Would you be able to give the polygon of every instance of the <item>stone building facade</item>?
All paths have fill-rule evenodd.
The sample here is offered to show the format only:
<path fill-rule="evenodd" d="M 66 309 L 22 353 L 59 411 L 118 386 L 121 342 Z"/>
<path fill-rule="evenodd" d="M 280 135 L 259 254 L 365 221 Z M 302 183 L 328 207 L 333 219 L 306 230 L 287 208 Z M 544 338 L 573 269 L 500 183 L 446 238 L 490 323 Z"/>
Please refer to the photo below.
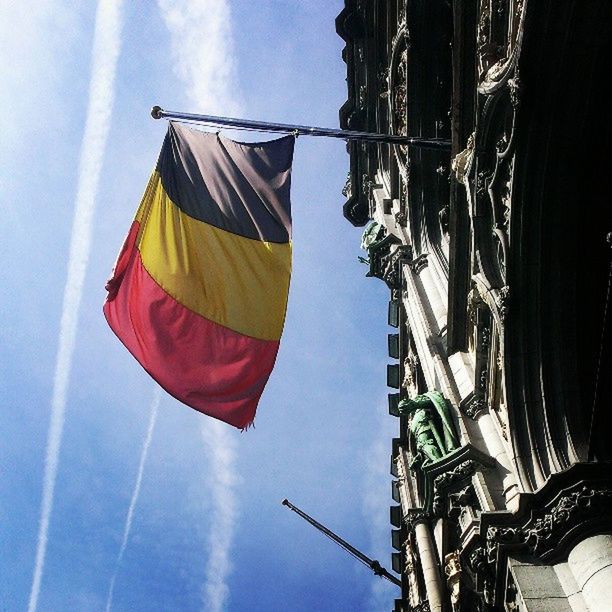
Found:
<path fill-rule="evenodd" d="M 612 365 L 609 322 L 604 326 L 611 247 L 610 162 L 597 145 L 609 143 L 612 130 L 606 88 L 612 62 L 612 4 L 607 0 L 346 0 L 335 26 L 346 44 L 348 99 L 339 113 L 342 128 L 450 141 L 447 149 L 351 142 L 344 214 L 353 225 L 365 227 L 362 245 L 368 275 L 382 280 L 389 287 L 389 414 L 398 419 L 398 437 L 392 440 L 392 522 L 393 567 L 403 580 L 394 611 L 601 611 L 612 610 L 612 447 L 605 419 L 610 403 Z"/>

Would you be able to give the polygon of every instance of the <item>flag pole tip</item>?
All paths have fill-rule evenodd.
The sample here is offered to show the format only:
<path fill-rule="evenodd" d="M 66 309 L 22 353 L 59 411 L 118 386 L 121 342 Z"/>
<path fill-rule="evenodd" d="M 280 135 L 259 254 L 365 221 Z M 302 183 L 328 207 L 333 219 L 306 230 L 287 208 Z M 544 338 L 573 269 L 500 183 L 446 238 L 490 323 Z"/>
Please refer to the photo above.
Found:
<path fill-rule="evenodd" d="M 288 506 L 289 504 L 289 503 L 288 499 L 284 498 L 286 499 L 283 499 L 281 503 L 282 503 L 282 505 Z"/>
<path fill-rule="evenodd" d="M 161 119 L 162 117 L 162 113 L 163 109 L 160 106 L 156 105 L 152 107 L 151 112 L 151 116 L 155 119 Z"/>

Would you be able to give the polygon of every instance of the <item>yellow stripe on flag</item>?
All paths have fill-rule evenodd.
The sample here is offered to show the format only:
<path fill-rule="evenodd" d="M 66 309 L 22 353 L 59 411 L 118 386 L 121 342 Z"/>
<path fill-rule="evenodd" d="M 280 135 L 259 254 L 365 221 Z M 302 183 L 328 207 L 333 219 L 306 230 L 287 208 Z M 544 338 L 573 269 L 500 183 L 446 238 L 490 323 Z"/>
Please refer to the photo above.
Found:
<path fill-rule="evenodd" d="M 163 188 L 158 174 L 154 172 L 136 217 L 141 224 L 138 246 L 144 266 L 153 279 L 171 296 L 188 308 L 206 318 L 247 336 L 264 340 L 279 340 L 283 329 L 291 270 L 291 244 L 266 242 L 242 237 L 190 217 L 181 211 L 169 198 Z"/>

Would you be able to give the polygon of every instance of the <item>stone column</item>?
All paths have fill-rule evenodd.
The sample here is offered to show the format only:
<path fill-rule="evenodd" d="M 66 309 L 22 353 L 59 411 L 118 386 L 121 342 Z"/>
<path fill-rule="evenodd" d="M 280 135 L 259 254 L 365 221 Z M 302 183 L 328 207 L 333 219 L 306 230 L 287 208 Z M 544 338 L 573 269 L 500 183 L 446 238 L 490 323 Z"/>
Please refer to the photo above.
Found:
<path fill-rule="evenodd" d="M 481 412 L 476 418 L 479 427 L 489 454 L 499 462 L 503 471 L 502 476 L 502 485 L 503 489 L 502 494 L 508 509 L 512 511 L 517 509 L 519 497 L 518 498 L 519 490 L 515 475 L 504 445 L 494 424 L 492 415 L 487 410 Z"/>
<path fill-rule="evenodd" d="M 431 612 L 441 612 L 443 603 L 443 588 L 436 552 L 428 525 L 424 520 L 420 520 L 415 524 L 414 529 L 417 546 L 428 599 Z"/>
<path fill-rule="evenodd" d="M 587 538 L 575 546 L 569 554 L 568 564 L 582 593 L 584 600 L 591 612 L 612 612 L 612 534 L 602 534 Z"/>

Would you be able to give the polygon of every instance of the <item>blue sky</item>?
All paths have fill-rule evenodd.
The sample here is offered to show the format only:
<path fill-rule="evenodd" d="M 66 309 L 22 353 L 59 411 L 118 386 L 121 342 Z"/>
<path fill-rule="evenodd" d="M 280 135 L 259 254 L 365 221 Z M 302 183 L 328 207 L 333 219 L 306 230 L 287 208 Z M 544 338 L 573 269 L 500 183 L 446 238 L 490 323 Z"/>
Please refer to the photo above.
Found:
<path fill-rule="evenodd" d="M 385 380 L 387 291 L 382 283 L 364 278 L 366 267 L 358 263 L 360 232 L 342 218 L 343 190 L 349 159 L 341 141 L 298 138 L 293 170 L 294 265 L 287 320 L 277 364 L 259 406 L 255 428 L 243 433 L 198 414 L 161 392 L 112 334 L 101 314 L 104 286 L 156 159 L 166 125 L 147 114 L 154 103 L 170 109 L 337 127 L 338 109 L 346 98 L 345 69 L 333 22 L 343 3 L 329 0 L 231 0 L 75 3 L 50 0 L 30 3 L 1 3 L 0 25 L 2 136 L 0 140 L 1 299 L 0 341 L 0 610 L 139 610 L 330 611 L 390 609 L 396 591 L 279 504 L 285 496 L 370 555 L 389 567 L 390 439 L 398 425 L 387 413 Z"/>

